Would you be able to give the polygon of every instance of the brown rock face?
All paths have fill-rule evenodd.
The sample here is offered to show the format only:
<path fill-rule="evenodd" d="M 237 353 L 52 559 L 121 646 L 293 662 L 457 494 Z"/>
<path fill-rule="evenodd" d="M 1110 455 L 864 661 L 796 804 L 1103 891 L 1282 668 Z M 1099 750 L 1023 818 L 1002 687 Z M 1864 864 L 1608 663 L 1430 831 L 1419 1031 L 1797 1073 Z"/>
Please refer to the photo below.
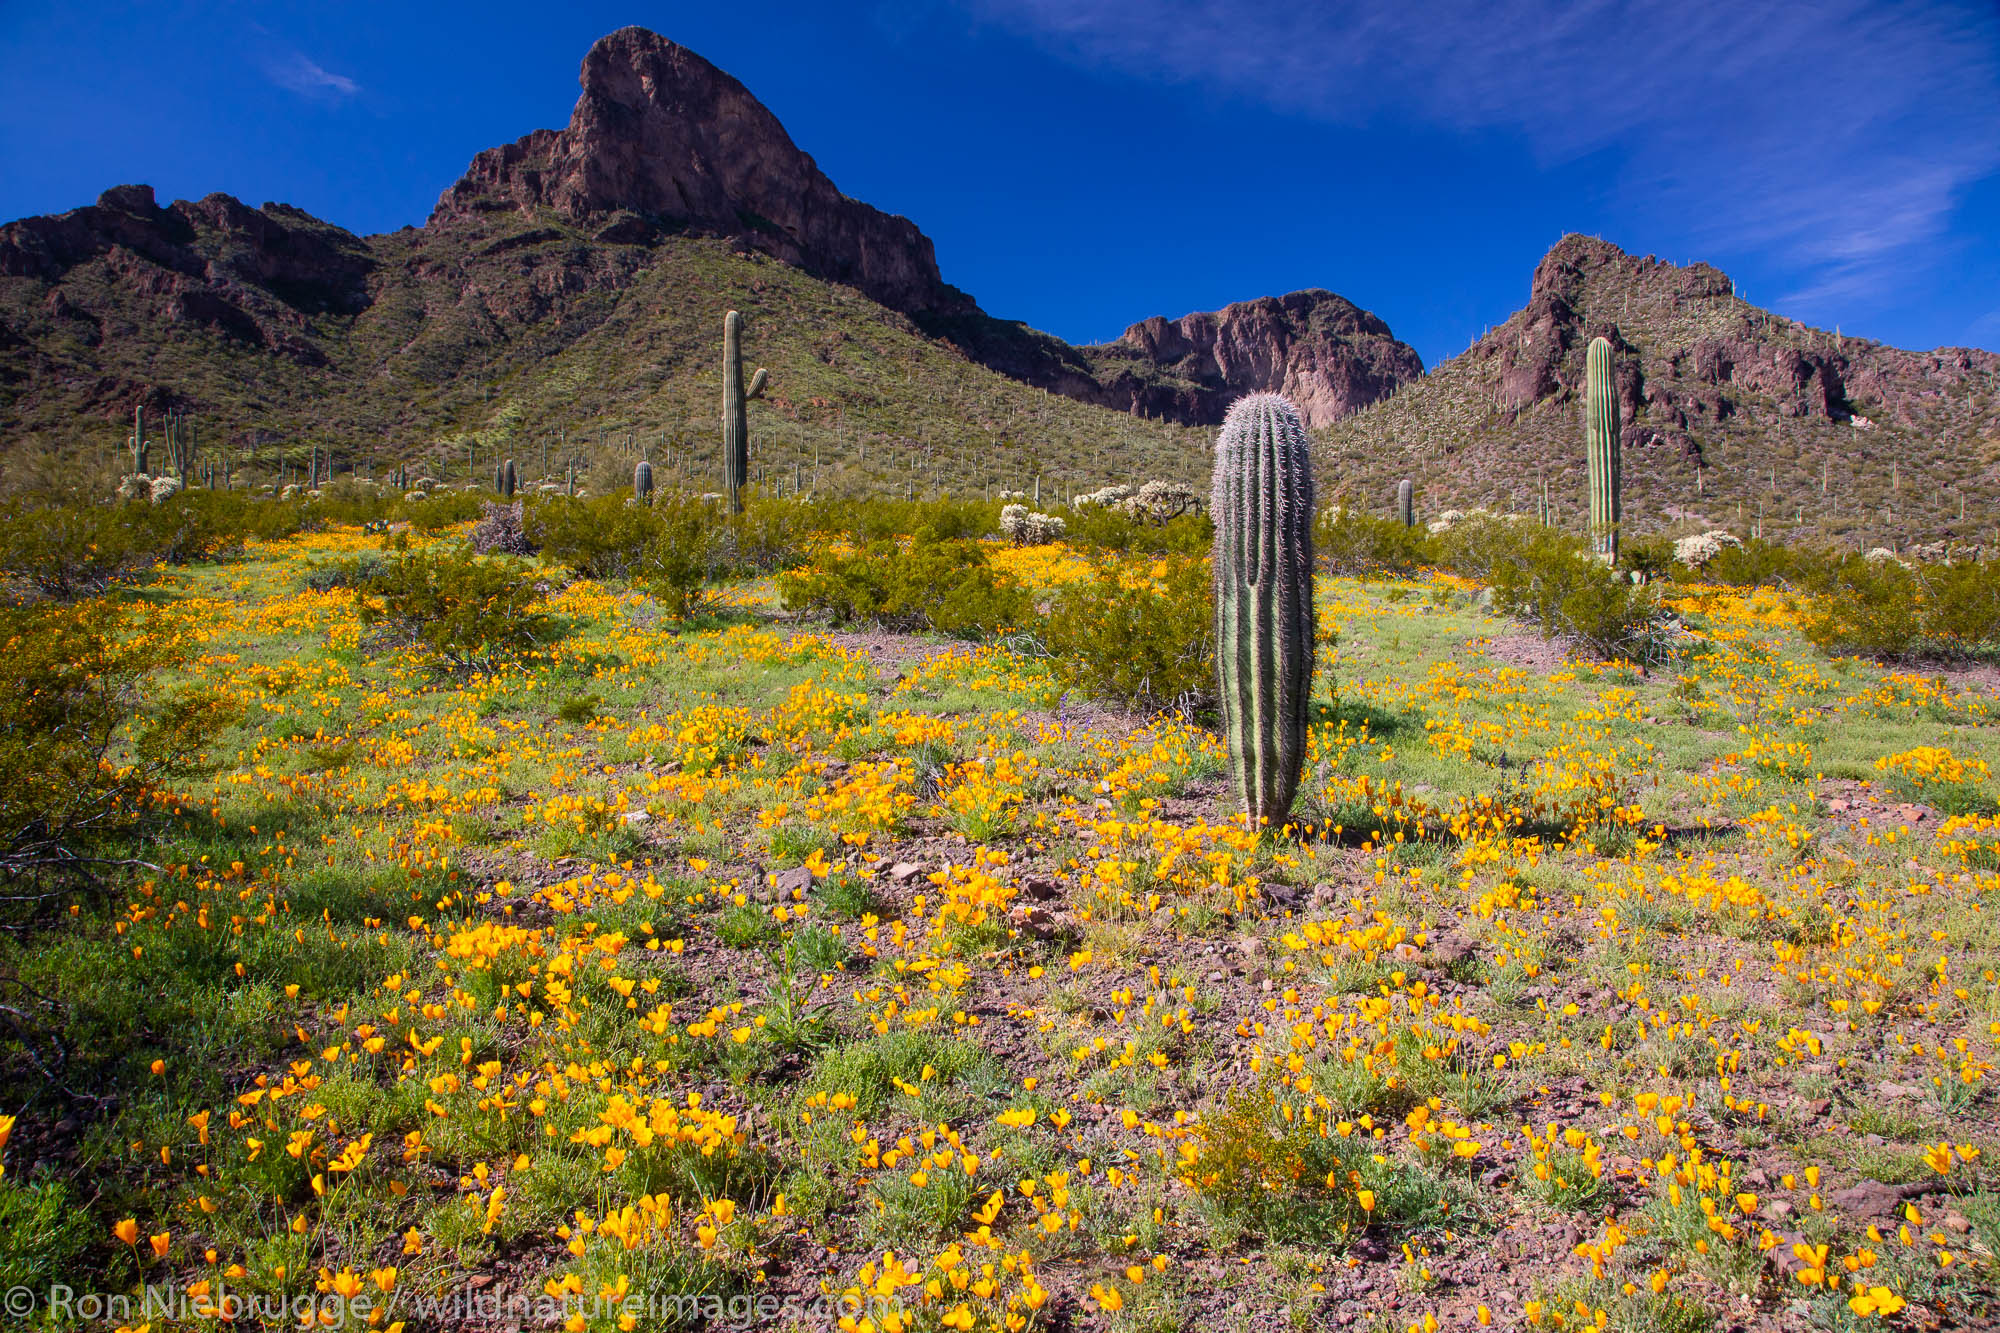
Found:
<path fill-rule="evenodd" d="M 1097 367 L 1101 391 L 1091 399 L 1108 406 L 1200 424 L 1219 424 L 1234 398 L 1257 392 L 1282 393 L 1294 402 L 1310 427 L 1330 424 L 1389 395 L 1399 384 L 1423 375 L 1423 365 L 1415 350 L 1395 339 L 1386 323 L 1332 292 L 1315 289 L 1231 304 L 1219 311 L 1190 314 L 1173 321 L 1158 316 L 1133 325 L 1114 343 L 1086 350 Z"/>
<path fill-rule="evenodd" d="M 374 264 L 363 242 L 296 209 L 272 203 L 254 210 L 224 193 L 160 208 L 150 185 L 124 185 L 105 191 L 96 204 L 53 215 L 27 218 L 0 227 L 0 277 L 31 279 L 50 286 L 43 305 L 53 317 L 90 328 L 77 330 L 92 347 L 104 336 L 99 319 L 69 299 L 61 284 L 82 270 L 90 282 L 108 281 L 132 303 L 125 315 L 209 330 L 239 344 L 278 353 L 301 364 L 318 365 L 325 359 L 306 334 L 311 316 L 355 314 L 369 305 L 367 281 Z"/>
<path fill-rule="evenodd" d="M 580 98 L 566 130 L 542 131 L 476 155 L 464 178 L 442 195 L 429 225 L 451 225 L 497 209 L 550 209 L 591 227 L 597 241 L 641 244 L 675 232 L 727 236 L 820 277 L 855 287 L 877 301 L 905 313 L 951 313 L 970 308 L 970 300 L 940 278 L 931 241 L 913 223 L 846 197 L 791 140 L 781 124 L 742 84 L 688 49 L 642 28 L 628 27 L 599 40 L 582 61 Z"/>

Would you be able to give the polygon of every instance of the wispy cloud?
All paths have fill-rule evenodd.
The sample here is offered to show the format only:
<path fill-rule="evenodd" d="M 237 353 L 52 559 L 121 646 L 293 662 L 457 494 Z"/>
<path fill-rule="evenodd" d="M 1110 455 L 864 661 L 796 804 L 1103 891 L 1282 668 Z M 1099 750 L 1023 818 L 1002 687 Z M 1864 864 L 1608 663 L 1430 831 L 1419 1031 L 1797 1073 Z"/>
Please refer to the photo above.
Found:
<path fill-rule="evenodd" d="M 2000 15 L 1975 0 L 1746 0 L 1694 5 L 1679 0 L 1330 0 L 958 0 L 976 15 L 1029 35 L 1072 58 L 1144 77 L 1201 85 L 1342 124 L 1402 124 L 1517 136 L 1545 166 L 1608 150 L 1620 203 L 1667 213 L 1695 245 L 1768 256 L 1797 285 L 1786 301 L 1796 307 L 1868 291 L 1878 295 L 1946 229 L 1965 187 L 2000 168 Z"/>
<path fill-rule="evenodd" d="M 264 73 L 276 86 L 305 97 L 329 100 L 337 100 L 356 95 L 361 86 L 352 78 L 328 70 L 300 52 L 289 52 L 267 58 L 264 63 Z"/>

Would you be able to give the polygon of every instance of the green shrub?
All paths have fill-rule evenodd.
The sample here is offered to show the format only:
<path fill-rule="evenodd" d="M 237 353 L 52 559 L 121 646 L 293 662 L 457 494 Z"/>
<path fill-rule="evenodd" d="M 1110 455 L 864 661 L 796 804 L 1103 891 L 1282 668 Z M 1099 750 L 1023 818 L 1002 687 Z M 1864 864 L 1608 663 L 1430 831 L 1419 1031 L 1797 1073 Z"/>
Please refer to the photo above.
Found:
<path fill-rule="evenodd" d="M 1860 655 L 1891 662 L 1924 659 L 1955 659 L 1990 652 L 2000 643 L 2000 585 L 1992 565 L 1984 562 L 1906 566 L 1894 560 L 1871 561 L 1850 555 L 1815 578 L 1802 629 L 1809 641 L 1828 653 Z"/>
<path fill-rule="evenodd" d="M 200 770 L 204 748 L 230 719 L 229 711 L 209 695 L 190 690 L 167 694 L 151 686 L 148 675 L 178 659 L 171 636 L 147 634 L 105 603 L 0 608 L 0 669 L 12 687 L 0 696 L 0 879 L 11 883 L 8 901 L 16 907 L 41 900 L 47 882 L 95 881 L 101 873 L 126 863 L 126 842 L 156 785 Z"/>
<path fill-rule="evenodd" d="M 109 506 L 82 504 L 36 508 L 15 503 L 0 512 L 0 573 L 22 588 L 62 601 L 101 593 L 115 581 L 153 566 L 158 559 L 148 511 L 137 504 Z"/>
<path fill-rule="evenodd" d="M 1658 616 L 1652 596 L 1593 557 L 1578 539 L 1552 529 L 1537 527 L 1524 530 L 1511 550 L 1489 539 L 1483 546 L 1493 561 L 1489 577 L 1496 609 L 1538 625 L 1546 638 L 1563 638 L 1598 657 L 1645 661 L 1662 655 L 1663 646 L 1656 631 Z"/>
<path fill-rule="evenodd" d="M 1064 541 L 1079 549 L 1161 555 L 1172 554 L 1192 556 L 1208 553 L 1214 542 L 1213 520 L 1204 513 L 1186 513 L 1163 522 L 1155 522 L 1116 507 L 1092 504 L 1058 510 L 1065 523 Z"/>
<path fill-rule="evenodd" d="M 1322 513 L 1315 526 L 1314 545 L 1323 569 L 1338 575 L 1408 575 L 1436 562 L 1430 536 L 1422 527 L 1406 527 L 1397 519 L 1379 518 L 1341 506 Z"/>
<path fill-rule="evenodd" d="M 1028 593 L 1009 577 L 991 568 L 979 543 L 965 540 L 937 540 L 922 532 L 905 548 L 895 541 L 876 541 L 846 553 L 826 552 L 807 568 L 780 574 L 778 585 L 785 607 L 828 616 L 836 626 L 862 620 L 893 630 L 928 630 L 963 638 L 985 638 L 1025 623 L 1034 610 Z"/>
<path fill-rule="evenodd" d="M 352 575 L 364 622 L 383 627 L 389 640 L 426 647 L 440 664 L 456 669 L 488 669 L 504 659 L 517 656 L 553 637 L 552 618 L 537 610 L 543 595 L 524 566 L 507 559 L 480 559 L 464 548 L 455 546 L 388 559 L 371 575 Z"/>
<path fill-rule="evenodd" d="M 1161 577 L 1144 586 L 1129 587 L 1112 564 L 1100 563 L 1091 581 L 1069 585 L 1055 598 L 1041 632 L 1062 682 L 1087 694 L 1140 708 L 1176 707 L 1190 713 L 1206 713 L 1214 706 L 1216 686 L 1215 633 L 1212 580 L 1206 560 L 1183 555 L 1162 561 Z"/>
<path fill-rule="evenodd" d="M 547 559 L 559 562 L 581 576 L 595 580 L 635 577 L 643 568 L 647 551 L 661 532 L 661 522 L 654 508 L 626 502 L 623 496 L 611 495 L 603 497 L 546 499 L 527 507 L 523 529 Z"/>
<path fill-rule="evenodd" d="M 1684 572 L 1679 576 L 1690 581 L 1738 587 L 1803 585 L 1826 577 L 1835 565 L 1822 553 L 1772 542 L 1753 536 L 1738 546 L 1725 546 L 1697 572 Z"/>

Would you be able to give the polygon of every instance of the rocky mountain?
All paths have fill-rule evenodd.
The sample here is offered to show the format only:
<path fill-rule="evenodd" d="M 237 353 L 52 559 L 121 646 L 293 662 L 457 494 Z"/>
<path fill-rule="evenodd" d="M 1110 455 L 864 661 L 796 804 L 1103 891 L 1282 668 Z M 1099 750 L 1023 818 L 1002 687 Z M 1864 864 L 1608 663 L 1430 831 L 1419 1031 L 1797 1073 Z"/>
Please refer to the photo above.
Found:
<path fill-rule="evenodd" d="M 1580 522 L 1584 507 L 1581 407 L 1586 347 L 1601 335 L 1616 348 L 1627 523 L 1642 530 L 1705 523 L 1759 525 L 1773 537 L 1793 532 L 1876 542 L 1951 536 L 1991 540 L 1990 516 L 2000 493 L 2000 356 L 1968 349 L 1910 352 L 1800 324 L 1741 301 L 1726 274 L 1705 263 L 1679 267 L 1599 240 L 1571 234 L 1552 248 L 1535 268 L 1526 305 L 1459 355 L 1324 434 L 1334 490 L 1386 511 L 1398 477 L 1412 477 L 1429 512 L 1480 504 L 1536 513 L 1544 485 L 1555 513 Z"/>
<path fill-rule="evenodd" d="M 851 286 L 884 305 L 907 314 L 969 312 L 972 299 L 942 282 L 931 241 L 915 224 L 844 196 L 745 86 L 695 53 L 638 26 L 626 27 L 596 42 L 582 62 L 580 98 L 564 131 L 538 130 L 512 144 L 478 153 L 464 177 L 443 194 L 427 226 L 448 228 L 504 208 L 531 222 L 550 212 L 609 244 L 646 243 L 687 232 L 730 237 L 821 278 Z"/>
<path fill-rule="evenodd" d="M 979 381 L 978 366 L 1086 405 L 1165 425 L 1215 422 L 1235 395 L 1275 387 L 1294 394 L 1315 421 L 1331 421 L 1421 372 L 1421 363 L 1379 320 L 1326 291 L 1244 302 L 1217 313 L 1144 321 L 1107 346 L 1083 348 L 990 315 L 940 276 L 932 243 L 913 223 L 844 196 L 744 85 L 689 50 L 642 28 L 625 28 L 598 41 L 584 59 L 571 123 L 478 154 L 422 227 L 362 238 L 280 203 L 252 208 L 223 194 L 161 207 L 148 186 L 118 186 L 87 207 L 0 226 L 0 436 L 47 444 L 122 432 L 134 402 L 193 409 L 227 436 L 372 454 L 495 448 L 538 430 L 593 439 L 625 431 L 687 433 L 711 413 L 712 329 L 725 307 L 783 287 L 812 310 L 768 309 L 762 327 L 811 361 L 779 397 L 838 423 L 827 440 L 802 422 L 799 435 L 826 450 L 875 434 L 936 449 L 1023 449 L 1004 426 L 955 419 L 947 405 L 976 395 L 1013 424 L 1038 397 Z M 895 360 L 950 368 L 951 392 L 924 378 L 866 378 L 842 343 L 895 342 Z M 1089 455 L 1107 479 L 1119 479 L 1137 459 Z M 1129 428 L 1098 423 L 1081 437 L 1119 440 Z M 778 281 L 771 261 L 813 281 Z M 1139 433 L 1155 444 L 1174 432 L 1147 427 Z M 564 358 L 589 364 L 587 376 L 564 370 Z"/>

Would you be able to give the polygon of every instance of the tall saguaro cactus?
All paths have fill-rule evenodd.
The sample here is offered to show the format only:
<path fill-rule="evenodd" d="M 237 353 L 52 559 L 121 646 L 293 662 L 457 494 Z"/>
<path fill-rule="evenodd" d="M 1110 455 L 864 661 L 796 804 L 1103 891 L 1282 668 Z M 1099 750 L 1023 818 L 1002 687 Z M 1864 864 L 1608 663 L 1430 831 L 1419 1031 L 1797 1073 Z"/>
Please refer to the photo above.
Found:
<path fill-rule="evenodd" d="M 748 451 L 747 402 L 762 395 L 767 383 L 767 370 L 759 367 L 746 389 L 743 378 L 741 347 L 743 320 L 739 312 L 732 310 L 725 314 L 724 341 L 724 388 L 723 407 L 724 479 L 730 512 L 742 513 L 741 489 L 748 484 Z"/>
<path fill-rule="evenodd" d="M 1316 647 L 1313 574 L 1314 491 L 1308 437 L 1297 409 L 1281 395 L 1259 394 L 1242 398 L 1230 408 L 1216 444 L 1212 502 L 1218 669 L 1222 712 L 1233 777 L 1251 824 L 1281 824 L 1293 803 L 1306 750 L 1307 726 Z"/>
<path fill-rule="evenodd" d="M 654 484 L 652 467 L 649 461 L 641 460 L 634 467 L 634 498 L 642 504 L 650 502 Z"/>
<path fill-rule="evenodd" d="M 148 446 L 145 434 L 144 411 L 142 404 L 134 407 L 134 429 L 130 444 L 133 460 L 133 471 L 137 474 L 147 474 L 148 454 Z"/>
<path fill-rule="evenodd" d="M 1413 481 L 1405 479 L 1399 482 L 1397 492 L 1398 516 L 1403 527 L 1410 528 L 1414 526 Z"/>
<path fill-rule="evenodd" d="M 1595 337 L 1587 350 L 1586 433 L 1590 528 L 1593 550 L 1607 562 L 1616 562 L 1620 515 L 1620 410 L 1616 392 L 1613 350 L 1606 338 Z"/>

